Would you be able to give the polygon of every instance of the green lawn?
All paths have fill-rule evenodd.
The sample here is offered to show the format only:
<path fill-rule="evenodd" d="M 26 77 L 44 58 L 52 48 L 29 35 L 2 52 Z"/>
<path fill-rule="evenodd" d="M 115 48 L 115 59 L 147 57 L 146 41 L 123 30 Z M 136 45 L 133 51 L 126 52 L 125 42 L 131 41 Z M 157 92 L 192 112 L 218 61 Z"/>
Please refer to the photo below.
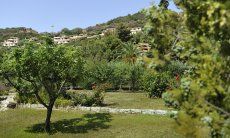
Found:
<path fill-rule="evenodd" d="M 177 138 L 182 137 L 176 133 L 174 129 L 175 127 L 174 120 L 166 116 L 135 115 L 119 114 L 94 113 L 75 111 L 66 112 L 62 111 L 54 111 L 52 118 L 52 128 L 53 128 L 51 137 L 70 137 L 103 138 L 107 138 L 112 137 L 121 138 L 125 137 L 134 138 L 162 138 L 160 137 L 169 138 Z M 48 137 L 48 135 L 44 132 L 42 128 L 42 124 L 45 118 L 45 111 L 43 110 L 15 109 L 17 110 L 9 110 L 5 112 L 0 112 L 0 121 L 1 119 L 0 128 L 0 137 L 5 138 L 12 138 L 16 137 L 19 138 Z"/>
<path fill-rule="evenodd" d="M 147 97 L 146 93 L 136 93 L 118 92 L 107 92 L 105 95 L 105 101 L 104 101 L 106 105 L 110 107 L 123 108 L 127 108 L 144 109 L 168 109 L 170 110 L 172 108 L 169 108 L 164 105 L 164 101 L 161 99 L 151 99 Z"/>

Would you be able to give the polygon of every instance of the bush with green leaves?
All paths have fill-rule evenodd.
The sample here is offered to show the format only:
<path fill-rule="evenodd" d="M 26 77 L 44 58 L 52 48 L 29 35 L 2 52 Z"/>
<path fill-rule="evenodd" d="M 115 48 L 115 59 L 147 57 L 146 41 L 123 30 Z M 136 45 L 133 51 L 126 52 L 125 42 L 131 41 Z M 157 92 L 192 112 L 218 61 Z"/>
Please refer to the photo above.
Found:
<path fill-rule="evenodd" d="M 164 93 L 169 86 L 169 75 L 167 73 L 163 73 L 155 74 L 147 73 L 143 76 L 142 85 L 143 89 L 147 92 L 149 97 L 151 98 L 154 97 L 161 98 L 163 93 Z"/>
<path fill-rule="evenodd" d="M 17 93 L 15 98 L 13 99 L 19 104 L 29 104 L 27 103 L 32 104 L 37 104 L 38 103 L 36 98 L 33 94 Z"/>
<path fill-rule="evenodd" d="M 74 106 L 79 106 L 79 105 L 83 106 L 87 106 L 102 105 L 104 100 L 104 91 L 99 90 L 95 89 L 97 90 L 89 91 L 68 91 L 68 93 L 71 97 L 72 103 L 73 101 Z"/>
<path fill-rule="evenodd" d="M 71 100 L 63 98 L 58 98 L 55 103 L 54 106 L 57 107 L 64 107 L 73 106 L 74 104 Z"/>
<path fill-rule="evenodd" d="M 191 68 L 187 65 L 187 64 L 180 61 L 171 61 L 171 62 L 165 65 L 163 69 L 164 71 L 169 72 L 171 76 L 175 76 L 176 74 L 181 76 L 184 75 L 185 72 Z"/>
<path fill-rule="evenodd" d="M 114 62 L 110 64 L 113 70 L 111 80 L 110 78 L 110 82 L 114 85 L 112 86 L 116 89 L 120 88 L 118 89 L 122 89 L 122 85 L 123 86 L 128 84 L 128 80 L 130 79 L 130 65 L 124 62 Z"/>
<path fill-rule="evenodd" d="M 96 84 L 100 84 L 108 82 L 111 78 L 113 70 L 109 64 L 104 61 L 96 62 L 87 61 L 85 69 L 85 78 L 84 83 L 86 87 L 87 85 L 90 89 L 91 84 L 96 83 Z"/>
<path fill-rule="evenodd" d="M 8 95 L 10 88 L 5 86 L 3 83 L 2 85 L 0 81 L 0 96 L 7 95 Z"/>
<path fill-rule="evenodd" d="M 6 90 L 0 90 L 0 96 L 8 95 L 8 91 Z"/>
<path fill-rule="evenodd" d="M 142 65 L 140 64 L 134 64 L 136 65 L 132 65 L 130 68 L 130 80 L 129 78 L 131 89 L 132 91 L 137 90 L 139 90 L 141 85 L 141 79 L 144 74 L 145 70 L 146 71 Z"/>
<path fill-rule="evenodd" d="M 177 108 L 179 107 L 179 103 L 172 98 L 173 94 L 172 96 L 172 92 L 171 94 L 170 91 L 168 91 L 162 94 L 162 99 L 164 100 L 165 104 L 165 106 Z"/>

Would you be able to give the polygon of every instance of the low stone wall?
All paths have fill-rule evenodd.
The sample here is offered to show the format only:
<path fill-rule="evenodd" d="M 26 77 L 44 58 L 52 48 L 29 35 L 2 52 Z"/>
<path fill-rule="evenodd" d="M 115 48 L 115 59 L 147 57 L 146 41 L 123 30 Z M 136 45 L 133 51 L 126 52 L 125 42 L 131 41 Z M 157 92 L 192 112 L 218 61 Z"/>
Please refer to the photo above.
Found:
<path fill-rule="evenodd" d="M 100 113 L 98 112 L 109 113 L 115 113 L 132 114 L 139 114 L 156 115 L 164 115 L 177 114 L 177 111 L 158 110 L 146 109 L 122 109 L 116 108 L 100 107 L 91 107 L 78 106 L 74 107 L 60 107 L 58 108 L 54 107 L 54 110 L 73 110 L 90 111 L 95 112 Z M 21 104 L 16 107 L 20 108 L 24 108 L 41 109 L 45 109 L 45 107 L 43 105 L 39 104 Z"/>

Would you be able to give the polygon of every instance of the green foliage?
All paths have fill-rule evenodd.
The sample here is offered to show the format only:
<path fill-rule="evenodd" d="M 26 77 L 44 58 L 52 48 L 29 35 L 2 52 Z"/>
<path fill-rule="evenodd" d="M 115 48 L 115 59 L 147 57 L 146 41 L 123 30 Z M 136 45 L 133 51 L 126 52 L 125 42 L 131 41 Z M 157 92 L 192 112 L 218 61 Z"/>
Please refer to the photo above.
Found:
<path fill-rule="evenodd" d="M 178 108 L 178 106 L 179 106 L 177 101 L 173 100 L 175 99 L 171 97 L 173 97 L 173 95 L 168 89 L 168 91 L 162 94 L 162 98 L 164 101 L 166 106 L 171 107 Z"/>
<path fill-rule="evenodd" d="M 54 106 L 57 107 L 64 107 L 73 106 L 74 104 L 71 100 L 62 98 L 58 98 L 55 103 Z"/>
<path fill-rule="evenodd" d="M 179 75 L 181 77 L 186 73 L 188 73 L 192 71 L 192 68 L 190 67 L 185 63 L 178 61 L 172 61 L 168 63 L 163 67 L 162 71 L 163 69 L 163 72 L 167 72 L 171 74 L 170 75 L 173 77 L 177 75 Z"/>
<path fill-rule="evenodd" d="M 97 91 L 70 91 L 66 92 L 70 95 L 72 101 L 75 106 L 81 105 L 82 106 L 88 106 L 99 105 L 103 104 L 104 96 L 103 92 L 105 91 L 99 91 L 95 90 Z"/>
<path fill-rule="evenodd" d="M 176 119 L 176 120 L 179 125 L 179 130 L 187 136 L 196 137 L 203 137 L 207 136 L 216 137 L 229 137 L 229 130 L 226 124 L 228 125 L 230 112 L 229 103 L 229 94 L 230 96 L 229 88 L 230 80 L 229 75 L 230 65 L 229 54 L 229 50 L 230 42 L 229 44 L 230 35 L 229 31 L 230 26 L 229 21 L 229 12 L 230 2 L 226 0 L 220 1 L 210 0 L 202 1 L 196 0 L 192 1 L 188 0 L 175 0 L 177 4 L 184 10 L 184 19 L 189 30 L 192 34 L 190 37 L 186 36 L 173 46 L 173 50 L 178 57 L 186 61 L 188 65 L 194 67 L 194 71 L 185 78 L 181 80 L 181 84 L 180 88 L 168 92 L 166 98 L 171 103 L 176 102 L 179 106 L 180 111 Z"/>
<path fill-rule="evenodd" d="M 50 120 L 52 112 L 52 109 L 54 105 L 56 100 L 66 90 L 62 87 L 67 83 L 71 83 L 71 80 L 76 79 L 80 76 L 76 75 L 78 67 L 75 67 L 80 64 L 84 62 L 78 62 L 82 60 L 78 52 L 71 47 L 57 46 L 52 44 L 52 41 L 48 40 L 46 45 L 27 44 L 25 47 L 17 48 L 11 53 L 5 56 L 2 65 L 1 63 L 1 68 L 0 72 L 9 83 L 14 87 L 15 87 L 18 92 L 28 94 L 34 94 L 38 102 L 47 108 L 47 113 L 46 124 L 45 128 L 48 133 L 50 130 Z M 47 96 L 47 99 L 43 99 L 41 95 L 42 90 Z"/>
<path fill-rule="evenodd" d="M 0 29 L 0 42 L 2 42 L 7 39 L 11 37 L 18 37 L 19 39 L 23 39 L 27 38 L 36 37 L 40 35 L 35 31 L 30 28 L 18 27 L 20 28 L 12 28 Z"/>
<path fill-rule="evenodd" d="M 71 35 L 78 35 L 83 33 L 83 29 L 79 28 L 77 28 L 70 30 L 67 28 L 62 29 L 59 33 L 59 35 L 68 35 L 66 36 Z"/>
<path fill-rule="evenodd" d="M 128 42 L 131 38 L 131 32 L 124 24 L 120 24 L 118 28 L 117 29 L 117 34 L 119 39 L 124 42 Z"/>
<path fill-rule="evenodd" d="M 101 62 L 93 63 L 89 61 L 90 62 L 86 63 L 86 83 L 95 83 L 99 84 L 108 82 L 110 79 L 112 75 L 113 70 L 112 69 L 110 65 L 105 62 Z"/>
<path fill-rule="evenodd" d="M 8 95 L 8 90 L 0 90 L 0 96 L 4 96 Z"/>
<path fill-rule="evenodd" d="M 126 43 L 123 48 L 123 50 L 122 54 L 123 60 L 131 64 L 135 64 L 136 61 L 138 56 L 138 51 L 134 44 L 130 43 Z"/>
<path fill-rule="evenodd" d="M 132 91 L 137 90 L 139 90 L 141 85 L 141 79 L 145 72 L 146 71 L 147 71 L 143 66 L 139 64 L 134 64 L 136 65 L 132 65 L 130 68 L 130 77 L 129 81 L 130 79 L 130 84 Z"/>
<path fill-rule="evenodd" d="M 179 29 L 181 26 L 180 18 L 181 18 L 179 14 L 173 11 L 155 7 L 156 6 L 152 6 L 152 7 L 145 11 L 145 12 L 147 16 L 148 22 L 146 26 L 146 29 L 149 36 L 151 36 L 151 40 L 152 46 L 158 50 L 160 54 L 165 54 L 169 52 L 173 43 L 174 43 L 177 38 L 177 35 L 176 35 L 179 30 Z M 162 7 L 164 5 L 166 5 L 162 3 Z"/>
<path fill-rule="evenodd" d="M 112 75 L 111 77 L 111 81 L 115 88 L 115 89 L 118 88 L 122 89 L 122 85 L 126 85 L 125 84 L 127 85 L 127 83 L 130 77 L 130 65 L 123 62 L 113 62 L 115 63 L 111 63 L 111 65 L 113 69 Z"/>
<path fill-rule="evenodd" d="M 33 94 L 21 93 L 17 93 L 16 97 L 14 99 L 17 103 L 22 104 L 29 104 L 27 103 L 32 104 L 37 104 L 37 100 L 35 96 Z"/>
<path fill-rule="evenodd" d="M 163 93 L 166 91 L 169 86 L 169 78 L 168 74 L 164 73 L 158 74 L 152 74 L 146 73 L 143 78 L 142 83 L 143 88 L 148 94 L 150 98 L 155 97 L 161 98 Z"/>

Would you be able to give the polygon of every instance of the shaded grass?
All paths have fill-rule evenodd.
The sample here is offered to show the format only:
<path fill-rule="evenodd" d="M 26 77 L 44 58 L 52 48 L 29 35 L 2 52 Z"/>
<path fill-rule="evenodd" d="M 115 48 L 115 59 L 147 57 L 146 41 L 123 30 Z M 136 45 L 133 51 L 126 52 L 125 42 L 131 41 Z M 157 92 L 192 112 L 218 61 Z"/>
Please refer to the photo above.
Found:
<path fill-rule="evenodd" d="M 84 114 L 82 117 L 70 119 L 65 119 L 58 121 L 53 122 L 51 126 L 51 130 L 50 134 L 61 133 L 74 133 L 72 134 L 79 133 L 86 133 L 91 130 L 97 131 L 100 129 L 105 129 L 109 128 L 109 124 L 108 126 L 106 123 L 111 121 L 111 115 L 107 113 L 97 113 L 93 114 Z M 39 123 L 41 124 L 36 124 L 31 127 L 26 128 L 26 132 L 35 133 L 45 133 L 44 126 L 46 125 L 43 123 Z"/>
<path fill-rule="evenodd" d="M 120 137 L 124 138 L 128 137 L 137 138 L 152 138 L 156 137 L 157 138 L 161 137 L 170 138 L 177 138 L 181 136 L 176 133 L 174 129 L 174 120 L 166 116 L 135 115 L 119 114 L 106 114 L 94 113 L 75 111 L 66 112 L 62 111 L 54 111 L 52 118 L 52 135 L 49 136 L 48 134 L 44 133 L 43 127 L 43 122 L 45 118 L 46 111 L 44 110 L 17 109 L 15 110 L 9 110 L 5 112 L 0 112 L 0 121 L 1 119 L 0 128 L 0 137 L 7 138 L 12 138 L 16 137 L 20 138 L 49 137 L 53 137 L 57 138 L 62 137 L 80 137 L 95 138 Z"/>

